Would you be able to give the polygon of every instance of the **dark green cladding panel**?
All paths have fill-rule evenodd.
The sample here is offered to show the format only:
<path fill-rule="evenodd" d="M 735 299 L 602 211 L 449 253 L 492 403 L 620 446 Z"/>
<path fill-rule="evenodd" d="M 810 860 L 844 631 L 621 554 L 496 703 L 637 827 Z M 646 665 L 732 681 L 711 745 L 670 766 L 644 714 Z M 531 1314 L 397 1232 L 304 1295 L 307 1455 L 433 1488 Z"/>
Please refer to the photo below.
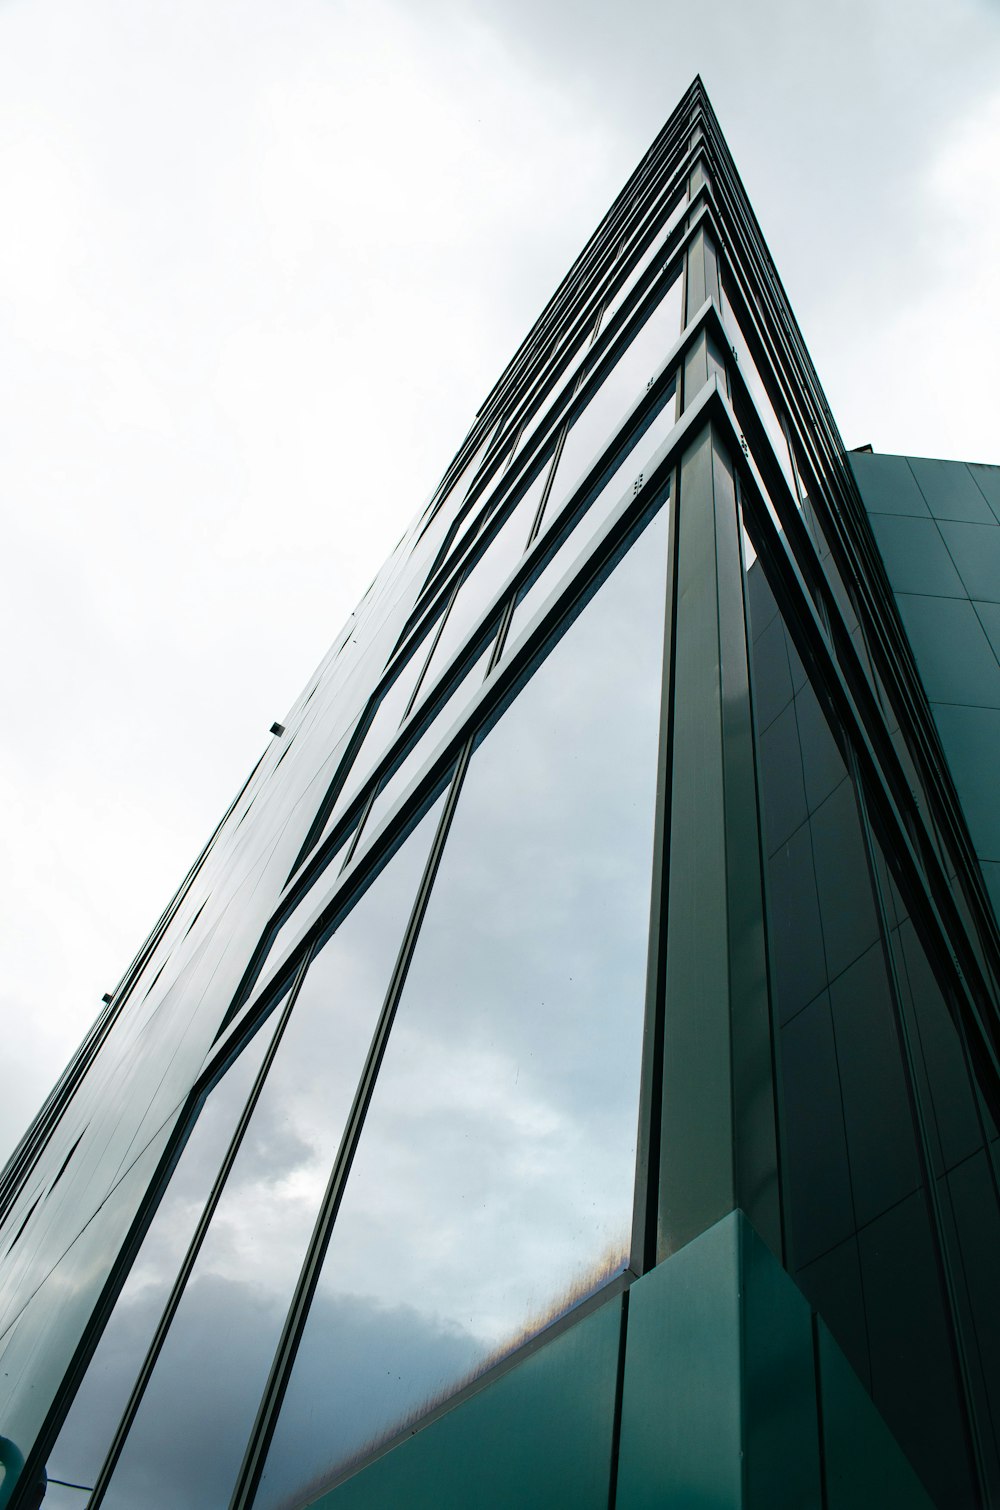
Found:
<path fill-rule="evenodd" d="M 911 1466 L 882 1421 L 865 1390 L 822 1322 L 817 1321 L 817 1341 L 822 1414 L 827 1510 L 934 1510 Z"/>
<path fill-rule="evenodd" d="M 995 508 L 1000 469 L 939 460 L 851 454 L 848 459 L 866 507 L 906 634 L 930 705 L 995 913 L 1000 921 L 1000 821 L 996 799 L 996 774 L 1000 761 L 1000 523 Z M 927 512 L 921 517 L 913 517 L 918 494 Z"/>
<path fill-rule="evenodd" d="M 616 1510 L 653 1510 L 670 1503 L 726 1507 L 740 1504 L 740 1359 L 737 1270 L 738 1236 L 736 1215 L 723 1219 L 637 1281 L 630 1289 Z"/>
<path fill-rule="evenodd" d="M 616 1510 L 709 1510 L 728 1510 L 751 1505 L 762 1510 L 811 1510 L 820 1503 L 818 1442 L 810 1307 L 741 1213 L 733 1212 L 634 1284 L 630 1293 Z"/>
<path fill-rule="evenodd" d="M 317 1501 L 315 1510 L 470 1510 L 607 1510 L 610 1487 L 614 1413 L 623 1302 L 619 1295 L 542 1347 L 512 1369 Z"/>

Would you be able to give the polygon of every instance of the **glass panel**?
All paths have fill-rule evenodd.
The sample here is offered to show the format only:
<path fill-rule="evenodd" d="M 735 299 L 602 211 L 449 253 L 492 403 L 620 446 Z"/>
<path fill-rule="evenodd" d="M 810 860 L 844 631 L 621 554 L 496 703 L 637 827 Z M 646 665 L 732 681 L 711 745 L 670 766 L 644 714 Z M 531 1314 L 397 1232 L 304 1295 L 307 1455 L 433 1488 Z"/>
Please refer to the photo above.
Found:
<path fill-rule="evenodd" d="M 381 822 L 397 802 L 417 774 L 483 682 L 493 647 L 492 640 L 462 678 L 442 708 L 395 768 L 385 776 L 366 816 L 362 833 L 352 859 L 366 848 Z"/>
<path fill-rule="evenodd" d="M 610 301 L 602 321 L 605 327 L 615 313 L 620 309 L 655 259 L 662 252 L 671 233 L 683 217 L 688 206 L 688 195 L 686 190 L 672 210 L 662 229 L 654 235 L 650 244 Z"/>
<path fill-rule="evenodd" d="M 219 1506 L 228 1502 L 280 1331 L 383 1002 L 443 804 L 441 797 L 314 959 L 305 978 L 226 1185 L 103 1502 L 114 1510 L 177 1510 L 178 1505 Z"/>
<path fill-rule="evenodd" d="M 200 1112 L 51 1453 L 47 1467 L 50 1478 L 93 1487 L 203 1209 L 267 1049 L 279 1015 L 276 1010 L 206 1100 Z"/>
<path fill-rule="evenodd" d="M 1000 1441 L 1000 1294 L 995 1283 L 983 1284 L 983 1257 L 992 1251 L 1000 1224 L 997 1172 L 988 1146 L 996 1131 L 977 1090 L 963 1033 L 935 975 L 922 939 L 890 875 L 881 849 L 875 849 L 881 889 L 886 902 L 895 967 L 922 1108 L 939 1205 L 945 1218 L 945 1243 L 959 1301 L 959 1312 L 971 1384 L 980 1421 L 990 1427 L 982 1433 L 987 1469 L 995 1494 L 1000 1488 L 1000 1461 L 995 1444 Z M 936 1413 L 939 1407 L 932 1394 L 925 1404 Z M 974 1189 L 977 1197 L 973 1203 L 966 1196 Z"/>
<path fill-rule="evenodd" d="M 434 629 L 419 647 L 418 646 L 380 701 L 352 763 L 350 771 L 338 796 L 323 835 L 330 831 L 358 792 L 378 760 L 384 753 L 398 729 L 409 703 L 426 660 L 427 646 L 433 639 Z"/>
<path fill-rule="evenodd" d="M 792 470 L 787 439 L 769 394 L 752 355 L 741 325 L 729 301 L 725 303 L 724 316 L 728 333 L 732 342 L 739 370 L 747 386 L 797 504 L 798 495 Z"/>
<path fill-rule="evenodd" d="M 911 1095 L 924 1098 L 927 1118 L 937 1111 L 939 1087 L 949 1099 L 948 1118 L 937 1125 L 959 1159 L 977 1148 L 975 1109 L 955 1044 L 941 1041 L 954 1028 L 937 996 L 931 1093 L 912 1081 L 901 1034 L 908 980 L 923 1014 L 931 1010 L 927 964 L 906 952 L 919 945 L 909 922 L 895 928 L 907 938 L 885 939 L 878 902 L 894 918 L 899 896 L 885 883 L 876 895 L 869 865 L 869 850 L 853 782 L 757 560 L 747 570 L 754 717 L 766 861 L 770 969 L 777 1028 L 777 1093 L 782 1141 L 782 1189 L 791 1273 L 839 1340 L 910 1459 L 941 1503 L 952 1503 L 945 1486 L 959 1486 L 956 1504 L 974 1502 L 961 1418 L 960 1391 L 950 1339 L 953 1324 L 935 1253 L 942 1234 L 936 1229 Z M 890 974 L 886 952 L 895 947 L 896 970 Z"/>
<path fill-rule="evenodd" d="M 469 568 L 450 608 L 442 631 L 431 655 L 422 681 L 419 701 L 433 686 L 439 675 L 467 638 L 522 555 L 537 512 L 548 470 L 544 468 L 487 545 L 482 555 Z"/>
<path fill-rule="evenodd" d="M 648 380 L 660 367 L 679 335 L 682 288 L 682 280 L 676 276 L 635 335 L 570 428 L 558 465 L 547 512 L 557 511 L 598 457 L 608 446 L 646 389 Z"/>
<path fill-rule="evenodd" d="M 453 552 L 455 559 L 463 558 L 474 549 L 477 541 L 485 538 L 496 525 L 496 520 L 488 508 L 478 512 L 462 535 Z M 526 516 L 530 515 L 529 525 L 524 530 L 526 539 L 540 499 L 548 473 L 550 456 L 528 484 L 523 497 L 533 500 L 534 508 L 529 500 L 523 503 L 523 511 Z M 522 511 L 522 500 L 514 503 L 514 512 Z M 487 570 L 487 577 L 493 580 L 494 572 Z M 505 522 L 498 527 L 502 533 L 507 527 Z M 491 548 L 488 544 L 484 556 Z"/>
<path fill-rule="evenodd" d="M 491 425 L 478 447 L 450 487 L 445 497 L 448 501 L 449 512 L 452 512 L 467 494 L 483 460 L 496 427 Z"/>
<path fill-rule="evenodd" d="M 514 456 L 524 454 L 542 425 L 546 431 L 559 413 L 564 413 L 575 382 L 574 374 L 578 369 L 584 355 L 589 349 L 591 342 L 589 334 L 579 343 L 570 362 L 563 366 L 539 394 L 525 421 L 513 452 Z M 560 394 L 566 394 L 561 402 L 555 403 Z"/>
<path fill-rule="evenodd" d="M 595 533 L 603 520 L 613 509 L 627 490 L 634 496 L 644 485 L 644 471 L 659 447 L 665 442 L 676 422 L 676 394 L 675 381 L 671 380 L 658 407 L 647 416 L 643 429 L 629 438 L 629 448 L 603 486 L 599 497 L 591 507 L 587 529 L 591 533 Z M 555 503 L 556 493 L 554 488 L 546 506 L 539 533 L 544 535 L 560 517 L 560 506 Z"/>
<path fill-rule="evenodd" d="M 667 519 L 664 508 L 582 612 L 473 755 L 290 1382 L 256 1504 L 269 1508 L 315 1497 L 346 1462 L 371 1449 L 595 1290 L 627 1263 L 632 1208 L 662 663 Z"/>
<path fill-rule="evenodd" d="M 172 1131 L 172 1120 L 168 1120 L 98 1207 L 97 1211 L 36 1289 L 22 1311 L 4 1333 L 1 1346 L 0 1389 L 3 1393 L 3 1434 L 7 1441 L 26 1452 L 36 1439 L 64 1377 L 69 1359 L 67 1343 L 81 1336 L 100 1297 L 107 1276 L 109 1252 L 116 1251 L 156 1171 Z M 0 1481 L 1 1502 L 7 1505 L 14 1488 L 5 1475 Z"/>
<path fill-rule="evenodd" d="M 537 614 L 577 559 L 627 492 L 632 490 L 641 477 L 643 467 L 673 427 L 675 398 L 672 388 L 669 397 L 651 425 L 638 440 L 635 447 L 622 462 L 592 505 L 582 514 L 570 533 L 537 575 L 525 585 L 518 597 L 503 648 L 504 658 L 513 653 L 535 621 Z"/>

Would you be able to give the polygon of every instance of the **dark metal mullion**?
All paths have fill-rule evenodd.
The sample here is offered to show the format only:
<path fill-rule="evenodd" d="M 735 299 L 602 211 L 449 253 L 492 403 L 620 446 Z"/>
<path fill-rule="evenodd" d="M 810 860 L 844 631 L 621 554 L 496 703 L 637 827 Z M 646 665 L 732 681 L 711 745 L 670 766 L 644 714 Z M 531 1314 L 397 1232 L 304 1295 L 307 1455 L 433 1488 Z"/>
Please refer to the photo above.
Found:
<path fill-rule="evenodd" d="M 234 1132 L 156 1329 L 89 1501 L 90 1510 L 97 1510 L 108 1487 L 194 1266 L 262 1091 L 265 1081 L 282 1040 L 287 1021 L 297 999 L 310 954 L 300 963 L 280 1019 Z"/>
<path fill-rule="evenodd" d="M 495 702 L 502 700 L 512 679 L 516 678 L 550 630 L 554 621 L 552 610 L 518 649 L 513 667 L 509 661 L 499 670 L 514 605 L 527 577 L 531 575 L 543 555 L 537 550 L 533 556 L 529 552 L 515 571 L 507 589 L 506 599 L 498 598 L 493 610 L 499 622 L 492 658 L 483 683 L 489 690 L 486 702 L 470 712 L 469 719 L 478 723 L 487 718 Z M 593 574 L 648 505 L 639 501 L 654 496 L 687 442 L 692 422 L 698 423 L 707 405 L 701 400 L 697 413 L 683 415 L 661 449 L 664 453 L 660 462 L 648 476 L 640 493 L 633 498 L 632 505 L 618 521 L 611 536 L 595 547 L 581 568 L 585 578 Z M 423 791 L 446 770 L 461 748 L 465 735 L 461 734 L 439 750 L 422 786 Z M 358 880 L 352 876 L 342 891 L 335 885 L 323 913 L 335 911 L 339 900 Z M 561 613 L 578 583 L 578 578 L 561 586 L 557 611 Z M 643 399 L 654 404 L 661 385 L 674 379 L 672 367 Z M 387 767 L 395 757 L 396 747 L 390 747 L 376 769 Z M 376 851 L 366 857 L 366 864 L 380 854 L 391 835 L 384 833 Z M 295 905 L 300 905 L 310 886 L 296 884 Z M 286 906 L 281 921 L 285 921 L 294 908 Z M 470 644 L 478 637 L 475 633 L 469 639 Z M 268 990 L 276 983 L 268 981 Z M 400 814 L 398 822 L 406 821 Z"/>
<path fill-rule="evenodd" d="M 248 1510 L 256 1493 L 285 1392 L 362 1132 L 446 839 L 471 756 L 475 735 L 470 733 L 462 748 L 376 1028 L 293 1296 L 230 1503 L 231 1510 Z"/>
<path fill-rule="evenodd" d="M 488 677 L 502 658 L 506 641 L 518 598 L 518 590 L 514 589 L 509 595 L 501 617 L 488 666 L 484 678 Z"/>
<path fill-rule="evenodd" d="M 317 808 L 316 814 L 290 870 L 285 883 L 286 888 L 317 847 L 327 822 L 332 814 L 357 756 L 377 713 L 379 705 L 392 683 L 386 682 L 376 688 L 368 700 L 349 739 L 343 755 Z"/>
<path fill-rule="evenodd" d="M 575 418 L 565 420 L 557 437 L 551 465 L 535 515 L 530 526 L 522 557 L 529 551 L 538 537 L 544 515 L 560 463 L 569 431 L 575 422 Z"/>
<path fill-rule="evenodd" d="M 849 744 L 846 762 L 857 805 L 868 872 L 876 907 L 882 953 L 888 981 L 893 1031 L 900 1055 L 907 1103 L 915 1136 L 917 1159 L 930 1221 L 935 1268 L 947 1302 L 946 1335 L 965 1405 L 960 1412 L 964 1433 L 977 1476 L 980 1493 L 986 1494 L 988 1482 L 962 1322 L 958 1291 L 952 1268 L 930 1146 L 930 1138 L 918 1088 L 918 1067 L 902 1002 L 901 987 L 891 939 L 892 932 L 876 864 L 875 841 L 868 813 L 865 792 L 853 746 Z"/>
<path fill-rule="evenodd" d="M 355 852 L 377 794 L 380 784 L 380 780 L 374 780 L 372 784 L 369 794 L 363 806 L 359 819 L 347 848 L 346 853 L 338 874 L 342 874 L 347 868 Z"/>
<path fill-rule="evenodd" d="M 464 570 L 457 575 L 436 631 L 433 636 L 421 669 L 397 728 L 397 733 L 405 722 L 415 704 L 421 690 L 428 666 L 433 656 L 456 598 L 464 580 L 465 574 Z"/>
<path fill-rule="evenodd" d="M 652 263 L 644 274 L 645 284 L 637 285 L 631 295 L 634 301 L 630 310 L 616 311 L 616 316 L 623 316 L 609 338 L 608 330 L 596 331 L 588 352 L 593 352 L 601 342 L 605 343 L 597 362 L 585 372 L 582 366 L 569 397 L 569 403 L 579 393 L 592 376 L 620 335 L 625 331 L 653 284 L 665 268 L 677 259 L 683 264 L 684 251 L 689 241 L 695 234 L 703 216 L 703 206 L 693 206 L 699 213 L 694 223 L 677 229 L 678 240 L 674 251 L 668 258 L 665 247 L 662 262 L 659 267 Z M 538 427 L 532 439 L 532 447 L 537 449 L 527 450 L 517 460 L 520 474 L 515 483 L 508 483 L 507 479 L 511 466 L 497 478 L 497 495 L 494 499 L 494 513 L 498 512 L 528 469 L 527 463 L 522 466 L 525 456 L 533 460 L 552 437 L 544 425 Z M 418 603 L 401 637 L 401 642 L 409 631 L 414 630 L 425 620 L 420 607 L 435 574 L 443 574 L 445 561 L 439 552 L 439 558 L 428 577 L 427 581 L 418 598 Z M 555 427 L 556 434 L 566 420 L 565 414 Z M 534 409 L 525 414 L 525 424 L 530 414 L 536 413 Z M 604 308 L 611 299 L 606 299 L 602 308 L 602 319 Z M 606 376 L 610 366 L 603 370 Z M 421 618 L 416 618 L 417 612 L 421 612 Z M 552 409 L 558 406 L 553 402 Z"/>
<path fill-rule="evenodd" d="M 660 725 L 658 745 L 644 1015 L 630 1268 L 640 1276 L 656 1263 L 663 1083 L 663 1048 L 666 974 L 665 970 L 674 724 L 675 712 L 673 695 L 676 615 L 678 473 L 676 468 L 671 477 L 669 497 L 663 506 L 669 510 L 664 613 L 664 635 L 661 681 Z"/>
<path fill-rule="evenodd" d="M 771 948 L 769 919 L 773 916 L 770 897 L 770 881 L 764 840 L 765 830 L 762 806 L 763 780 L 759 760 L 756 680 L 752 647 L 753 635 L 749 599 L 749 580 L 745 554 L 742 490 L 738 473 L 735 477 L 744 622 L 746 627 L 748 685 L 750 708 L 757 830 L 762 839 L 759 845 L 759 881 L 763 907 L 762 945 L 766 975 L 771 1027 L 771 1082 L 775 1135 L 775 1162 L 777 1186 L 777 1218 L 781 1262 L 786 1269 L 789 1249 L 784 1194 L 784 1166 L 787 1144 L 784 1101 L 779 1092 L 782 1048 L 772 986 Z"/>

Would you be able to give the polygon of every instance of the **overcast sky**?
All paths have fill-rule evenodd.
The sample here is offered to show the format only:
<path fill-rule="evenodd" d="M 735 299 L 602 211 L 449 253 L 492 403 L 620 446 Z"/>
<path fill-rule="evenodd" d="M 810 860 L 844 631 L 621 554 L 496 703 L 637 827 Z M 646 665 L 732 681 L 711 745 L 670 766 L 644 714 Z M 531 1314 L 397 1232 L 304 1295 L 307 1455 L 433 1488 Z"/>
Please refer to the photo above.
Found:
<path fill-rule="evenodd" d="M 997 269 L 1000 264 L 1000 5 L 994 0 L 700 1 L 602 0 L 117 0 L 0 0 L 0 468 L 4 723 L 0 739 L 4 844 L 0 1013 L 4 1031 L 0 1159 L 6 1155 L 260 752 L 272 719 L 280 718 L 451 457 L 481 399 L 696 71 L 703 75 L 848 445 L 1000 462 Z"/>

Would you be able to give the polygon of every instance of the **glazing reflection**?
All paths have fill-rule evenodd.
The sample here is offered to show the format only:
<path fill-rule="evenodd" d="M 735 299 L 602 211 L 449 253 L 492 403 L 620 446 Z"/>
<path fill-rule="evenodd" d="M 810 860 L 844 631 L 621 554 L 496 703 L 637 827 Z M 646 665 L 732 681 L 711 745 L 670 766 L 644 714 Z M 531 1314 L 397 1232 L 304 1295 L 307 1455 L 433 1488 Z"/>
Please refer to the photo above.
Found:
<path fill-rule="evenodd" d="M 548 521 L 556 517 L 562 505 L 579 484 L 585 473 L 621 427 L 626 414 L 636 405 L 645 391 L 647 382 L 662 364 L 663 359 L 681 332 L 682 279 L 674 275 L 668 285 L 665 275 L 662 293 L 629 344 L 620 354 L 587 404 L 570 427 L 557 468 L 546 512 Z"/>
<path fill-rule="evenodd" d="M 212 1508 L 227 1504 L 305 1248 L 334 1158 L 419 883 L 444 798 L 440 798 L 318 955 L 308 970 L 217 1209 L 103 1503 L 118 1510 Z"/>
<path fill-rule="evenodd" d="M 513 1348 L 626 1264 L 633 1190 L 662 660 L 667 519 L 663 509 L 578 617 L 472 756 L 267 1462 L 257 1506 L 300 1504 L 352 1460 Z"/>
<path fill-rule="evenodd" d="M 49 1456 L 48 1471 L 51 1478 L 92 1487 L 100 1470 L 209 1193 L 272 1036 L 278 1016 L 275 1012 L 207 1099 L 144 1240 L 58 1438 Z"/>

